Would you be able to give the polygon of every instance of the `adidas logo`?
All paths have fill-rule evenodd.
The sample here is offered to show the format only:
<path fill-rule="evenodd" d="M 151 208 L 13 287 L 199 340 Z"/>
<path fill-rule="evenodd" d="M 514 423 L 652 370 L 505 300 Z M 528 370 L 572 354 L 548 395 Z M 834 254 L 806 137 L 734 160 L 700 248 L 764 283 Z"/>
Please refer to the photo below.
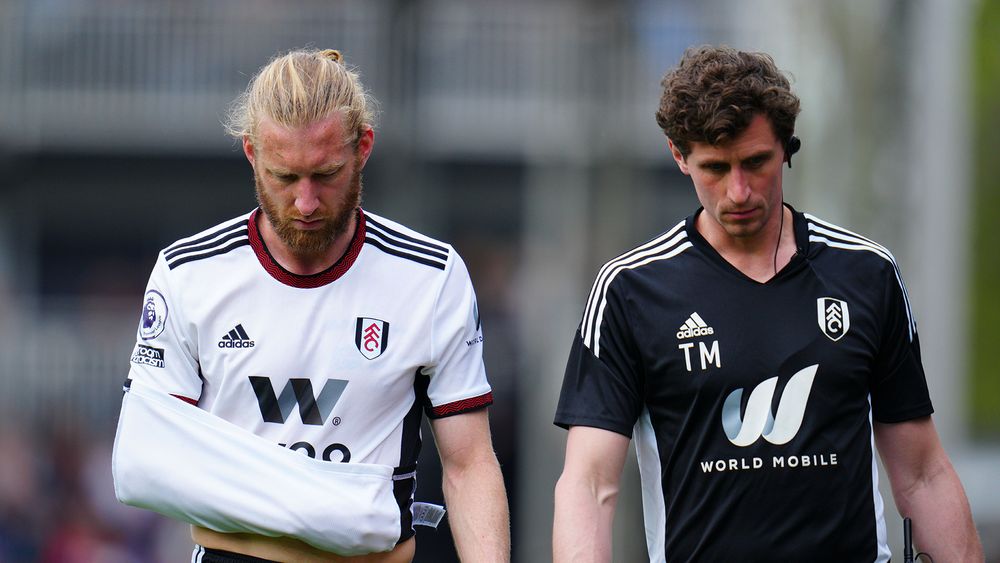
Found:
<path fill-rule="evenodd" d="M 240 323 L 234 329 L 230 330 L 228 334 L 224 335 L 218 343 L 218 347 L 223 348 L 249 348 L 255 346 L 255 342 L 250 338 Z"/>
<path fill-rule="evenodd" d="M 676 334 L 677 339 L 683 339 L 714 334 L 714 330 L 703 320 L 697 312 L 693 312 L 680 328 Z"/>

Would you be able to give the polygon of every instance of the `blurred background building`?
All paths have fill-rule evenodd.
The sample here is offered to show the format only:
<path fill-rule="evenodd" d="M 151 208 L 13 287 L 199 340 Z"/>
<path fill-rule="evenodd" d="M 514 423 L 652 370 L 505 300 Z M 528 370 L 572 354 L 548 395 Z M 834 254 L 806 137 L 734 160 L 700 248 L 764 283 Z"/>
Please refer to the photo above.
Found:
<path fill-rule="evenodd" d="M 994 352 L 1000 337 L 1000 236 L 994 226 L 1000 211 L 1000 0 L 690 1 L 377 0 L 276 2 L 261 0 L 0 0 L 0 562 L 184 561 L 191 551 L 186 527 L 115 503 L 110 478 L 110 449 L 145 282 L 159 248 L 254 207 L 250 169 L 237 145 L 224 135 L 219 120 L 251 75 L 275 53 L 303 46 L 340 48 L 381 104 L 376 149 L 365 175 L 365 207 L 454 244 L 470 266 L 486 333 L 486 361 L 497 399 L 490 416 L 511 499 L 515 562 L 549 561 L 553 486 L 561 468 L 565 433 L 551 424 L 565 359 L 593 277 L 602 262 L 670 226 L 697 207 L 689 181 L 677 172 L 654 120 L 661 77 L 688 46 L 711 42 L 770 52 L 790 74 L 804 105 L 797 131 L 805 146 L 785 179 L 787 201 L 877 239 L 893 249 L 908 283 L 918 322 L 938 427 L 965 485 L 990 561 L 1000 561 L 1000 496 L 992 489 L 1000 471 L 1000 385 Z M 615 561 L 641 561 L 645 553 L 634 460 L 628 464 L 615 532 Z M 446 528 L 419 532 L 418 561 L 455 561 Z M 427 441 L 418 498 L 440 499 L 439 472 L 432 444 Z M 899 555 L 900 520 L 890 508 L 890 536 Z"/>

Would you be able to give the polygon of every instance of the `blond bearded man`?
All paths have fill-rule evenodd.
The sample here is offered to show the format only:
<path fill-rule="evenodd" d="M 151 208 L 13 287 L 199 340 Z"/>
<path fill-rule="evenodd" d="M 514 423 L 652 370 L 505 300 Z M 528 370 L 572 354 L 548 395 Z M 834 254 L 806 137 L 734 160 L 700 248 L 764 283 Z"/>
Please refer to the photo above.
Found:
<path fill-rule="evenodd" d="M 437 525 L 442 511 L 415 501 L 421 416 L 429 416 L 442 462 L 445 498 L 457 551 L 464 561 L 509 561 L 508 507 L 500 470 L 492 448 L 487 407 L 493 401 L 482 360 L 482 336 L 474 292 L 464 263 L 452 247 L 361 208 L 362 173 L 375 144 L 370 97 L 338 51 L 295 51 L 275 58 L 258 72 L 232 108 L 227 130 L 238 139 L 253 170 L 259 209 L 174 243 L 160 253 L 147 289 L 119 427 L 114 461 L 116 486 L 120 500 L 193 523 L 194 562 L 307 561 L 407 562 L 416 550 L 413 524 Z"/>

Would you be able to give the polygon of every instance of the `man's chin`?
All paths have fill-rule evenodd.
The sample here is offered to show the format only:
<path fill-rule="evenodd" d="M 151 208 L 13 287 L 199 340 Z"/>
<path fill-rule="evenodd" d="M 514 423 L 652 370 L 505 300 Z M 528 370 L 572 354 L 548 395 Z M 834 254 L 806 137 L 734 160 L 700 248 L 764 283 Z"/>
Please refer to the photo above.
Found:
<path fill-rule="evenodd" d="M 329 241 L 325 241 L 307 242 L 297 241 L 293 244 L 288 244 L 290 249 L 297 254 L 304 256 L 322 256 L 333 244 Z"/>
<path fill-rule="evenodd" d="M 326 219 L 314 225 L 303 225 L 295 219 L 282 219 L 281 228 L 276 229 L 278 236 L 287 247 L 294 252 L 304 255 L 321 255 L 332 247 L 336 240 L 346 233 L 350 224 L 349 218 L 342 221 Z"/>
<path fill-rule="evenodd" d="M 291 228 L 283 233 L 279 233 L 279 237 L 288 248 L 297 253 L 312 255 L 322 253 L 332 246 L 335 236 L 328 231 L 322 232 L 311 230 L 303 230 L 295 228 Z"/>
<path fill-rule="evenodd" d="M 747 222 L 745 223 L 729 223 L 725 225 L 725 230 L 731 237 L 743 239 L 754 237 L 760 233 L 762 229 L 762 225 L 757 222 Z"/>

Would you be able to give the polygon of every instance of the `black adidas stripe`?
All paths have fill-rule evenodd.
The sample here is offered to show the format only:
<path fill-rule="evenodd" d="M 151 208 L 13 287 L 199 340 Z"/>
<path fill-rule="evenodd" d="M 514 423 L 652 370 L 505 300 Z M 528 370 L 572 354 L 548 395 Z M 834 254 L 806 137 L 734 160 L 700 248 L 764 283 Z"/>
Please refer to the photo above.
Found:
<path fill-rule="evenodd" d="M 165 254 L 170 254 L 180 249 L 198 245 L 207 242 L 220 235 L 234 229 L 240 228 L 247 229 L 249 219 L 244 218 L 234 223 L 225 225 L 211 232 L 204 236 L 197 239 L 176 244 L 164 250 Z"/>
<path fill-rule="evenodd" d="M 365 243 L 371 244 L 376 247 L 389 254 L 442 270 L 446 267 L 444 263 L 418 255 L 410 254 L 399 249 L 388 246 L 381 241 L 366 235 Z"/>
<path fill-rule="evenodd" d="M 240 239 L 226 246 L 217 249 L 211 252 L 199 254 L 189 254 L 167 263 L 168 267 L 172 270 L 179 266 L 188 262 L 200 260 L 227 253 L 239 247 L 246 246 L 250 244 L 248 239 Z"/>
<path fill-rule="evenodd" d="M 395 238 L 405 240 L 424 247 L 431 251 L 435 250 L 441 253 L 445 253 L 445 259 L 449 251 L 446 247 L 427 240 L 416 238 L 396 231 L 374 220 L 368 215 L 366 215 L 366 225 L 375 226 L 377 230 L 382 231 L 383 236 L 390 235 Z"/>
<path fill-rule="evenodd" d="M 446 262 L 448 258 L 447 253 L 442 253 L 426 249 L 426 248 L 406 243 L 401 241 L 395 240 L 391 236 L 373 228 L 367 228 L 367 234 L 378 237 L 384 244 L 389 245 L 400 250 L 408 250 L 415 253 L 420 254 L 439 259 Z"/>
<path fill-rule="evenodd" d="M 217 240 L 194 246 L 187 246 L 170 251 L 165 252 L 165 257 L 168 261 L 180 255 L 193 253 L 217 247 L 229 240 L 243 236 L 248 236 L 248 230 L 245 225 L 241 228 L 230 233 Z"/>

